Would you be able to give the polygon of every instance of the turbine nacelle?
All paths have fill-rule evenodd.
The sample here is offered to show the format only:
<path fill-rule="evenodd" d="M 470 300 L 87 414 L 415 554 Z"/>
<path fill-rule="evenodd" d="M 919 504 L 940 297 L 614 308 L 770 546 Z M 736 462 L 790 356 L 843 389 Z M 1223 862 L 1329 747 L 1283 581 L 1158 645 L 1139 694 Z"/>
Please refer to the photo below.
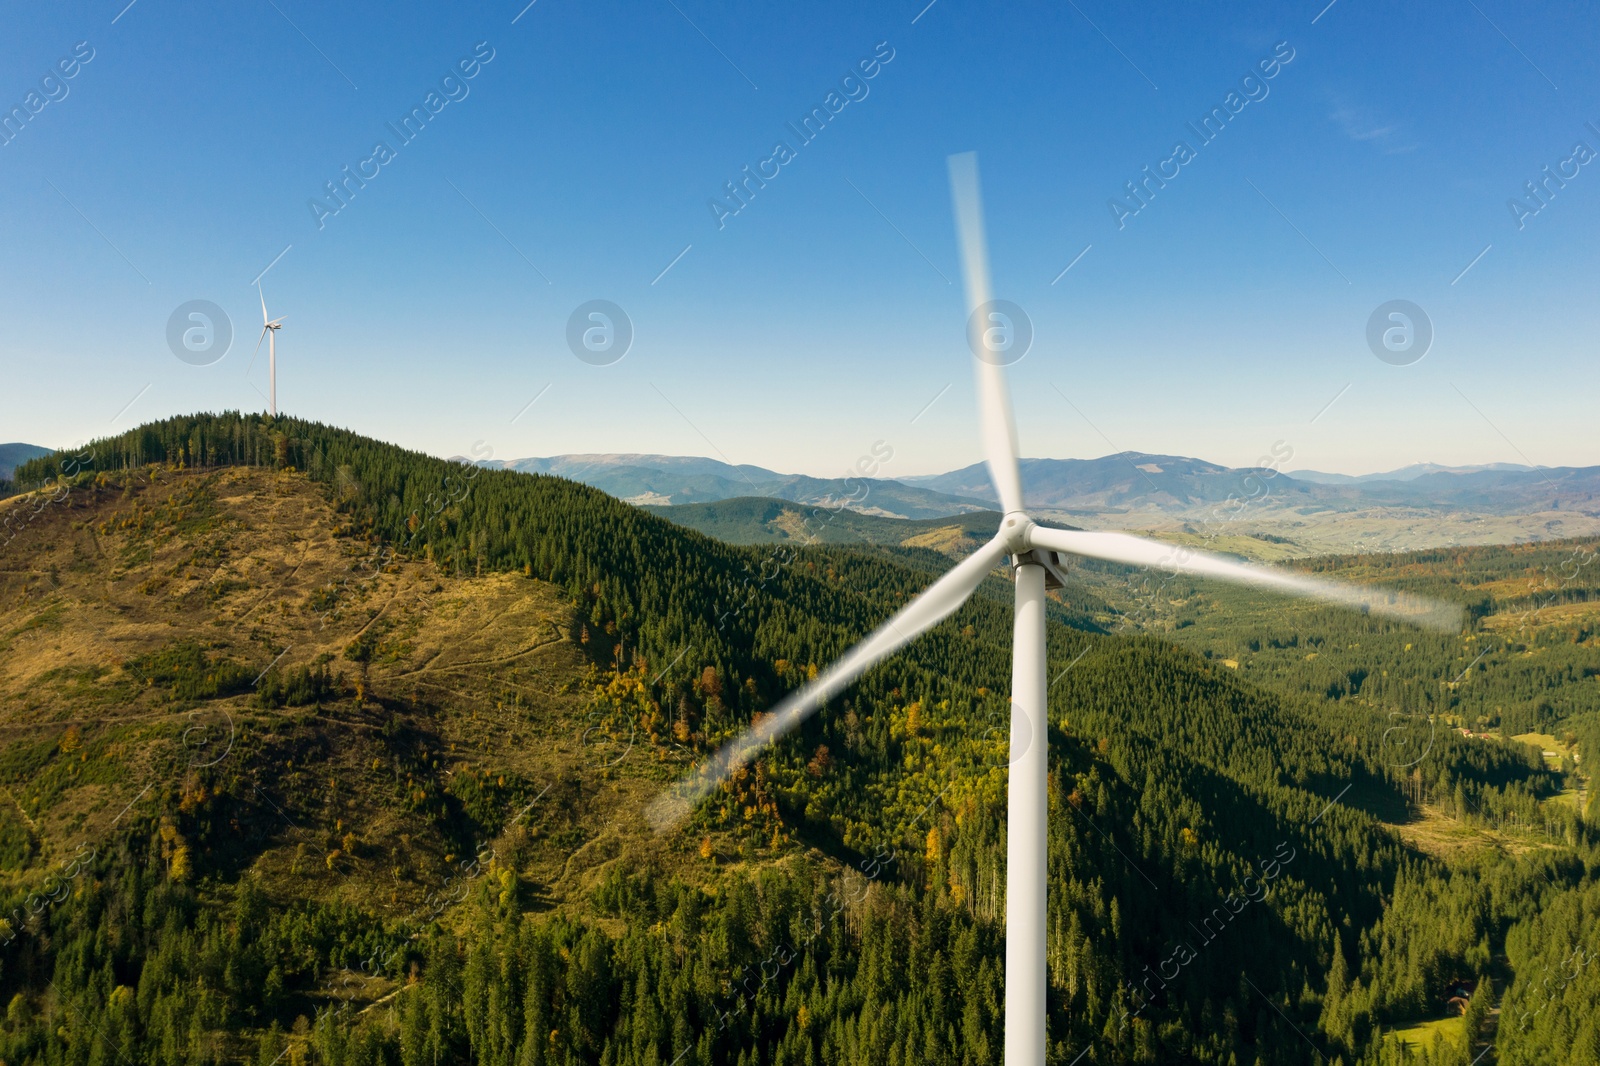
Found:
<path fill-rule="evenodd" d="M 1062 588 L 1067 584 L 1067 571 L 1070 564 L 1064 554 L 1048 548 L 1035 547 L 1032 541 L 1034 531 L 1040 528 L 1032 518 L 1021 510 L 1009 512 L 1003 516 L 997 536 L 1010 556 L 1013 571 L 1025 565 L 1038 565 L 1044 569 L 1046 591 Z"/>
<path fill-rule="evenodd" d="M 1013 570 L 1026 565 L 1037 565 L 1043 569 L 1045 578 L 1045 587 L 1047 591 L 1063 588 L 1068 584 L 1069 559 L 1065 554 L 1051 550 L 1034 548 L 1021 553 L 1015 553 L 1012 557 Z"/>

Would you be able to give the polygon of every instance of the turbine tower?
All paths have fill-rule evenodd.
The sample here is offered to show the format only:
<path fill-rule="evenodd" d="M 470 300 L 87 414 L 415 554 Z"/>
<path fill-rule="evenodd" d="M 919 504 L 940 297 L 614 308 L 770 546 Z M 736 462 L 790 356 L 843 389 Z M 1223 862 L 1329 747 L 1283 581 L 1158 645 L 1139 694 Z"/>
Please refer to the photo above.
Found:
<path fill-rule="evenodd" d="M 264 298 L 264 291 L 258 283 L 258 291 L 261 296 L 261 305 L 263 317 L 263 330 L 252 358 L 252 363 L 259 351 L 262 339 L 267 339 L 269 350 L 269 415 L 276 417 L 276 384 L 275 339 L 276 333 L 281 327 L 284 316 L 274 320 L 269 320 Z"/>
<path fill-rule="evenodd" d="M 1338 583 L 1121 533 L 1052 529 L 1038 526 L 1023 508 L 1015 424 L 1004 371 L 1007 354 L 995 328 L 1004 324 L 990 306 L 989 280 L 976 155 L 968 152 L 948 158 L 955 218 L 965 278 L 968 342 L 973 354 L 980 413 L 980 432 L 989 473 L 1004 512 L 997 535 L 945 574 L 808 684 L 786 697 L 761 722 L 722 747 L 711 759 L 652 802 L 648 815 L 658 829 L 668 828 L 768 744 L 790 731 L 869 669 L 954 613 L 1008 555 L 1015 587 L 1012 698 L 1010 716 L 1007 832 L 1005 1066 L 1044 1066 L 1046 1047 L 1047 764 L 1046 590 L 1066 583 L 1065 556 L 1077 556 L 1249 585 L 1381 615 L 1448 632 L 1460 628 L 1460 609 L 1406 594 Z"/>

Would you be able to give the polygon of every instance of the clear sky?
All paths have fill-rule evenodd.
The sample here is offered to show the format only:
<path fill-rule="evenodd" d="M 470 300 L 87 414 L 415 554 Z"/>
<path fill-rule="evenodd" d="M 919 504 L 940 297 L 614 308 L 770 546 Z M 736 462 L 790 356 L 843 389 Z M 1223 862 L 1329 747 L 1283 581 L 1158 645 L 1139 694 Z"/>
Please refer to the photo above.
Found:
<path fill-rule="evenodd" d="M 280 409 L 438 454 L 540 455 L 631 451 L 705 455 L 830 476 L 886 441 L 885 476 L 938 472 L 980 460 L 945 157 L 980 152 L 996 291 L 1031 317 L 1035 346 L 1012 370 L 1024 455 L 1085 458 L 1123 449 L 1184 454 L 1237 465 L 1292 447 L 1287 467 L 1363 473 L 1418 461 L 1600 464 L 1596 226 L 1600 211 L 1600 15 L 1591 5 L 1472 0 L 1285 4 L 935 3 L 769 5 L 716 0 L 329 6 L 298 0 L 244 0 L 224 5 L 56 0 L 10 10 L 0 42 L 0 108 L 9 114 L 0 167 L 0 438 L 61 446 L 178 412 L 265 408 L 265 353 L 246 374 L 260 326 L 256 276 L 278 317 Z M 189 300 L 212 300 L 234 323 L 232 350 L 209 366 L 177 359 L 166 340 L 169 317 Z M 579 360 L 567 346 L 568 318 L 594 298 L 623 307 L 635 332 L 630 351 L 610 366 Z M 1396 298 L 1423 308 L 1435 337 L 1421 360 L 1394 366 L 1368 348 L 1368 317 Z M 723 189 L 748 165 L 771 176 L 735 215 Z M 789 127 L 816 107 L 831 117 L 807 144 Z M 336 202 L 324 188 L 347 168 L 370 176 Z M 1170 176 L 1135 200 L 1124 189 L 1148 168 Z M 422 108 L 409 143 L 388 126 Z M 1218 108 L 1209 140 L 1191 127 Z"/>

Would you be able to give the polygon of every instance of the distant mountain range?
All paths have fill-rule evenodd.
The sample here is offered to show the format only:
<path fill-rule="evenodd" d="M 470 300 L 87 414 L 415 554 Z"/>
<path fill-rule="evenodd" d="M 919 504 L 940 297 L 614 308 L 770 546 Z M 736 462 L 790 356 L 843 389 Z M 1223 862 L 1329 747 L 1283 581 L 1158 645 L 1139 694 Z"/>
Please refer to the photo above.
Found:
<path fill-rule="evenodd" d="M 1540 469 L 1522 464 L 1495 463 L 1464 466 L 1447 466 L 1431 463 L 1416 463 L 1393 471 L 1358 475 L 1350 475 L 1309 470 L 1296 470 L 1291 472 L 1294 479 L 1329 484 L 1346 484 L 1385 480 L 1408 481 L 1427 474 L 1440 473 L 1462 474 L 1489 471 L 1532 471 Z"/>
<path fill-rule="evenodd" d="M 1242 499 L 1275 509 L 1351 512 L 1376 508 L 1474 512 L 1498 515 L 1569 511 L 1600 517 L 1600 467 L 1529 467 L 1506 463 L 1454 468 L 1421 463 L 1386 473 L 1355 476 L 1306 471 L 1286 473 L 1260 468 L 1232 468 L 1189 457 L 1141 453 L 1123 453 L 1092 459 L 1025 459 L 1020 462 L 1024 491 L 1031 505 L 1042 510 L 1081 515 L 1155 513 L 1190 519 Z M 983 463 L 942 474 L 889 479 L 827 479 L 783 474 L 751 465 L 736 466 L 703 457 L 621 454 L 617 455 L 573 455 L 515 460 L 500 465 L 525 472 L 554 474 L 594 486 L 631 503 L 657 506 L 708 503 L 739 497 L 769 497 L 804 504 L 845 507 L 864 514 L 919 519 L 943 517 L 992 508 L 997 503 Z"/>
<path fill-rule="evenodd" d="M 859 478 L 817 478 L 804 475 L 786 475 L 752 465 L 735 466 L 707 458 L 633 454 L 582 454 L 514 460 L 488 464 L 529 473 L 551 474 L 588 484 L 632 504 L 651 506 L 709 503 L 739 497 L 769 497 L 804 504 L 847 508 L 862 514 L 911 519 L 937 518 L 988 509 L 989 504 L 983 500 L 885 479 Z"/>
<path fill-rule="evenodd" d="M 0 443 L 0 480 L 9 480 L 17 466 L 31 459 L 52 453 L 51 449 L 24 443 Z"/>
<path fill-rule="evenodd" d="M 1229 467 L 1188 457 L 1138 453 L 1121 453 L 1088 460 L 1025 459 L 1020 462 L 1024 491 L 1036 514 L 1083 527 L 1146 530 L 1255 555 L 1266 549 L 1280 555 L 1404 550 L 1445 545 L 1506 543 L 1600 534 L 1600 467 L 1533 468 L 1505 463 L 1455 468 L 1420 463 L 1390 472 L 1358 476 Z M 791 539 L 955 547 L 993 524 L 996 501 L 983 463 L 942 474 L 896 479 L 821 479 L 702 458 L 630 454 L 557 456 L 492 464 L 575 479 L 727 541 L 751 543 Z M 960 516 L 962 522 L 900 527 L 837 518 L 825 523 L 806 507 L 839 508 L 882 519 L 930 520 Z M 762 500 L 801 504 L 801 508 L 763 506 Z"/>
<path fill-rule="evenodd" d="M 1496 464 L 1481 467 L 1447 468 L 1419 464 L 1386 474 L 1349 477 L 1308 472 L 1283 473 L 1261 468 L 1230 468 L 1192 458 L 1140 453 L 1123 453 L 1090 460 L 1025 459 L 1020 462 L 1024 492 L 1031 506 L 1068 513 L 1096 514 L 1153 511 L 1191 518 L 1231 499 L 1251 499 L 1268 506 L 1343 511 L 1401 507 L 1440 511 L 1463 510 L 1499 515 L 1568 510 L 1600 517 L 1600 467 L 1531 467 Z M 975 465 L 945 474 L 904 478 L 906 484 L 995 503 L 984 464 Z"/>

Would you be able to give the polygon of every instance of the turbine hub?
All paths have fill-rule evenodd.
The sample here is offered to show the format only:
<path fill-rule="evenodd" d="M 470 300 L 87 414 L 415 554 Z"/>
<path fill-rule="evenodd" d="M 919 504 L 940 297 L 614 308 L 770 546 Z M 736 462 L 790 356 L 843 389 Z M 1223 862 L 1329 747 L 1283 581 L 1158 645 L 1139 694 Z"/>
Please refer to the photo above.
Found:
<path fill-rule="evenodd" d="M 1031 540 L 1031 534 L 1036 527 L 1034 521 L 1025 512 L 1018 510 L 1005 513 L 1002 519 L 1000 531 L 1011 559 L 1013 570 L 1025 565 L 1039 565 L 1046 571 L 1046 590 L 1061 588 L 1066 582 L 1067 560 L 1061 552 L 1034 547 Z"/>
<path fill-rule="evenodd" d="M 1014 555 L 1026 552 L 1030 546 L 1029 537 L 1034 524 L 1030 516 L 1020 510 L 1005 512 L 1001 520 L 999 533 L 1004 539 L 1008 552 Z"/>

